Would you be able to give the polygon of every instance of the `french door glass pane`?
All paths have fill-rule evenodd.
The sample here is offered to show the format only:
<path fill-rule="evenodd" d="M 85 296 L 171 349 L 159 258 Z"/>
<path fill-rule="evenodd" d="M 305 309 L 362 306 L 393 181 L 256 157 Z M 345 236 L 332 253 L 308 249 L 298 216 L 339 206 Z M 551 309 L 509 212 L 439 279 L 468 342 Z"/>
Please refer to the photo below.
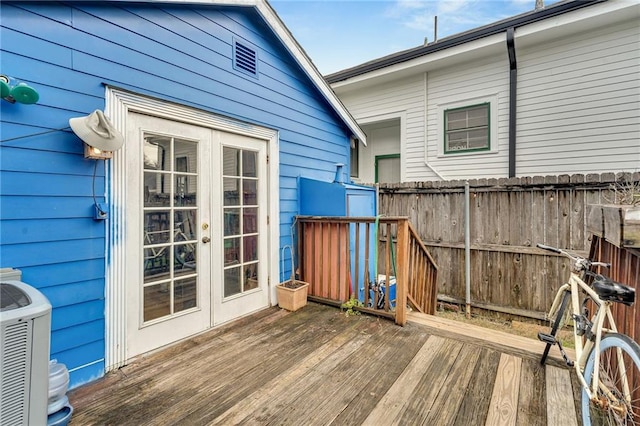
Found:
<path fill-rule="evenodd" d="M 144 287 L 144 321 L 148 321 L 168 315 L 171 313 L 171 305 L 169 289 L 169 282 L 156 285 Z"/>
<path fill-rule="evenodd" d="M 242 156 L 243 160 L 242 167 L 242 176 L 247 177 L 257 177 L 257 152 L 250 151 L 242 151 Z"/>
<path fill-rule="evenodd" d="M 171 188 L 167 173 L 150 172 L 146 171 L 144 173 L 144 207 L 169 207 L 171 201 L 170 196 Z"/>
<path fill-rule="evenodd" d="M 233 267 L 225 270 L 224 275 L 224 297 L 232 296 L 241 292 L 241 286 L 240 275 L 241 267 Z"/>
<path fill-rule="evenodd" d="M 196 307 L 197 305 L 197 282 L 195 276 L 184 280 L 177 280 L 174 285 L 174 312 L 178 312 Z"/>

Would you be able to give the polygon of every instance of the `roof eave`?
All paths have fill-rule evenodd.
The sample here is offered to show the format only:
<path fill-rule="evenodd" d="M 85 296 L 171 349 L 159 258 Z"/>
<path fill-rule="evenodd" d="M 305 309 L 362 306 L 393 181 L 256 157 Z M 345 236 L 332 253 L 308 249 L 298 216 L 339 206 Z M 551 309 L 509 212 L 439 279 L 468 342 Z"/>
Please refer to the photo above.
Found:
<path fill-rule="evenodd" d="M 330 84 L 337 83 L 375 71 L 415 59 L 429 54 L 447 49 L 503 32 L 511 27 L 515 28 L 596 4 L 606 2 L 610 0 L 574 0 L 551 6 L 542 10 L 529 12 L 491 24 L 442 39 L 436 42 L 392 54 L 325 76 L 326 81 Z"/>

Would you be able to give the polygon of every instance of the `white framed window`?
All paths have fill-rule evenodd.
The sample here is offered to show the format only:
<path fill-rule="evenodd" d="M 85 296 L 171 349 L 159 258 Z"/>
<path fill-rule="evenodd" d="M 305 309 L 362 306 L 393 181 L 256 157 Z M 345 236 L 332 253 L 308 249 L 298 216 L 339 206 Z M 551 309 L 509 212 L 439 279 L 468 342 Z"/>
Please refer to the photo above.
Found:
<path fill-rule="evenodd" d="M 444 110 L 444 154 L 450 154 L 464 152 L 490 150 L 490 104 L 487 103 L 465 107 Z"/>
<path fill-rule="evenodd" d="M 438 105 L 438 153 L 440 157 L 462 155 L 474 155 L 498 152 L 497 135 L 497 115 L 498 103 L 496 94 L 487 97 L 464 100 Z"/>

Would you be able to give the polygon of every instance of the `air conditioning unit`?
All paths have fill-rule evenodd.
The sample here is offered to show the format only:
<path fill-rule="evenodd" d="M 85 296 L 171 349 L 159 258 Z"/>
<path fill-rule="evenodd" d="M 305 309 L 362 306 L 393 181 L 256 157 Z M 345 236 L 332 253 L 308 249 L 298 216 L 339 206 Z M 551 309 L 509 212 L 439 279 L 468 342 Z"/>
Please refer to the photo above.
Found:
<path fill-rule="evenodd" d="M 48 388 L 51 315 L 51 305 L 44 295 L 34 288 L 20 281 L 12 280 L 3 280 L 0 284 L 0 305 L 1 353 L 0 424 L 5 425 L 47 425 Z"/>

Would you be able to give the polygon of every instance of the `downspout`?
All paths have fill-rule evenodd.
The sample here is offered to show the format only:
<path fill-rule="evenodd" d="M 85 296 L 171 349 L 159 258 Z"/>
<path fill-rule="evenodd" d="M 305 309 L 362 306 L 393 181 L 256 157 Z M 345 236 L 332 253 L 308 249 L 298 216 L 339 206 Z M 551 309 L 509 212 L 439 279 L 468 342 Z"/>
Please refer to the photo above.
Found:
<path fill-rule="evenodd" d="M 508 177 L 511 178 L 516 176 L 516 109 L 517 87 L 517 67 L 515 51 L 514 36 L 514 27 L 508 27 L 506 34 L 506 40 L 509 60 L 510 74 L 509 107 L 509 154 L 508 158 L 509 164 Z"/>
<path fill-rule="evenodd" d="M 424 139 L 425 143 L 424 144 L 425 153 L 424 151 L 424 162 L 427 167 L 440 179 L 444 181 L 447 180 L 444 176 L 437 171 L 429 162 L 428 155 L 428 141 L 427 137 L 428 129 L 427 119 L 428 103 L 428 73 L 425 72 L 423 80 L 424 90 L 424 111 L 423 115 L 424 119 L 424 125 L 423 129 Z"/>

